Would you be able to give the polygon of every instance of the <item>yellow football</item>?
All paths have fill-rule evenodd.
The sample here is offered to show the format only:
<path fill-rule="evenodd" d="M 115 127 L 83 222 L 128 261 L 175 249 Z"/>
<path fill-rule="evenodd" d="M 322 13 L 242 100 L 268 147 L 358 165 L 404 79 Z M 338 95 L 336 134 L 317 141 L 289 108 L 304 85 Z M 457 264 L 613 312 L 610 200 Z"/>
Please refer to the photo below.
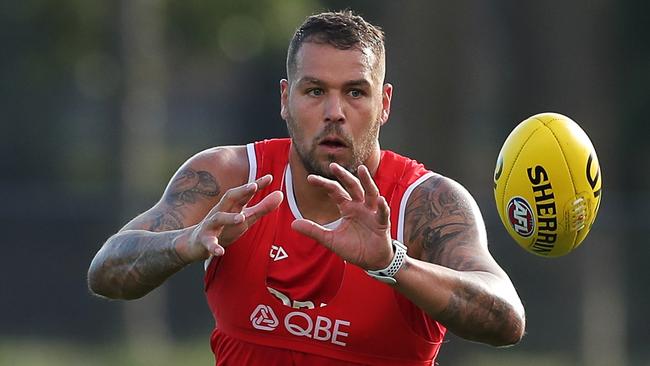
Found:
<path fill-rule="evenodd" d="M 544 257 L 555 257 L 564 255 L 572 251 L 585 239 L 595 220 L 602 196 L 602 178 L 595 150 L 589 138 L 576 122 L 563 115 L 555 113 L 541 113 L 524 120 L 508 136 L 498 156 L 494 176 L 494 192 L 497 209 L 502 222 L 508 232 L 522 248 L 530 252 Z"/>

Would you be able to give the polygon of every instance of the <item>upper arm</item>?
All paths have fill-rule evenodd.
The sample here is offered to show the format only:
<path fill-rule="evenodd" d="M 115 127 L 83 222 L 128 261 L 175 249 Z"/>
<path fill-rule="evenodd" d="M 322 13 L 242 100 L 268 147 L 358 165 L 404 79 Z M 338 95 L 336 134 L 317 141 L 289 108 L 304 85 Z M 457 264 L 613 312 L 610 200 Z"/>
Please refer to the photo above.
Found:
<path fill-rule="evenodd" d="M 175 230 L 194 225 L 201 221 L 228 189 L 247 183 L 249 166 L 246 146 L 229 146 L 208 149 L 201 152 L 188 159 L 175 173 L 168 184 L 160 200 L 150 209 L 139 215 L 124 226 L 121 230 L 133 230 L 164 231 Z"/>
<path fill-rule="evenodd" d="M 505 274 L 488 251 L 485 226 L 478 206 L 468 191 L 456 182 L 448 178 L 436 174 L 419 185 L 413 192 L 409 198 L 406 207 L 404 229 L 404 237 L 409 249 L 410 254 L 421 260 L 443 266 L 460 271 L 479 271 L 488 272 L 500 276 Z"/>

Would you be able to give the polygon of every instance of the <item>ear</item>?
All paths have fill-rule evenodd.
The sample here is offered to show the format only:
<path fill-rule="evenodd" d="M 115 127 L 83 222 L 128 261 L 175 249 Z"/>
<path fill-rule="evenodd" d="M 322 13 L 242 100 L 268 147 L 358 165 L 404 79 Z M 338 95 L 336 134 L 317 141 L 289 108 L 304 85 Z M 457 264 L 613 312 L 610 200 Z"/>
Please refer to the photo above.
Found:
<path fill-rule="evenodd" d="M 382 108 L 380 118 L 381 125 L 385 124 L 388 120 L 390 113 L 391 101 L 392 97 L 393 87 L 391 83 L 387 83 L 383 85 L 382 96 Z"/>
<path fill-rule="evenodd" d="M 281 101 L 281 116 L 285 121 L 289 115 L 288 108 L 289 85 L 289 83 L 287 79 L 286 79 L 281 79 L 280 83 Z"/>

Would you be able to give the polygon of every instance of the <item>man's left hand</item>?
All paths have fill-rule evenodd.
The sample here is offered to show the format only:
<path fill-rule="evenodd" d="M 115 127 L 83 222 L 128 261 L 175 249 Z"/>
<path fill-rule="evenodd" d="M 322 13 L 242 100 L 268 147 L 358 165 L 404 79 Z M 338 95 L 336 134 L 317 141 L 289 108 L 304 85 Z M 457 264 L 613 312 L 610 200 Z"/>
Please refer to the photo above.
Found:
<path fill-rule="evenodd" d="M 337 204 L 341 217 L 341 223 L 334 229 L 328 229 L 310 220 L 302 219 L 295 220 L 292 224 L 293 229 L 319 242 L 337 254 L 346 261 L 367 270 L 383 269 L 391 262 L 393 255 L 390 233 L 390 209 L 384 197 L 382 197 L 366 166 L 362 165 L 357 168 L 358 178 L 336 163 L 330 163 L 330 171 L 338 178 L 339 182 L 316 175 L 310 175 L 306 178 L 310 184 L 320 187 L 327 191 L 329 196 Z"/>

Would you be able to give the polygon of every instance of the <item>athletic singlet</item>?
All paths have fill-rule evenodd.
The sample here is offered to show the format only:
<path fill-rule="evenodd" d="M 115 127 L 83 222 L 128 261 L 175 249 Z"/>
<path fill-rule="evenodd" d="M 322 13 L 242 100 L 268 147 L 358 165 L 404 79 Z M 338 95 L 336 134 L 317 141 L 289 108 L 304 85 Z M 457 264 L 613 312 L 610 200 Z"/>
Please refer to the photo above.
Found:
<path fill-rule="evenodd" d="M 251 201 L 252 206 L 273 190 L 283 190 L 285 198 L 278 209 L 262 218 L 240 238 L 229 246 L 223 256 L 206 263 L 205 290 L 209 306 L 215 319 L 215 327 L 211 339 L 211 345 L 218 365 L 242 365 L 255 364 L 272 365 L 311 364 L 432 365 L 446 330 L 391 287 L 369 277 L 361 268 L 345 263 L 311 239 L 290 229 L 291 221 L 300 216 L 293 194 L 288 160 L 290 139 L 274 139 L 247 145 L 250 167 L 249 182 L 268 173 L 275 178 L 270 186 L 256 194 Z M 382 151 L 380 164 L 373 179 L 391 207 L 391 236 L 403 242 L 404 211 L 409 195 L 415 187 L 433 174 L 418 163 L 389 151 Z M 299 279 L 301 289 L 296 293 L 286 286 L 282 291 L 287 298 L 286 306 L 267 289 L 267 281 L 275 289 L 282 286 L 281 280 L 291 281 L 275 263 L 290 258 L 295 248 L 310 248 L 326 262 L 319 268 L 311 260 L 305 268 L 290 267 L 285 271 L 309 276 L 309 280 Z M 323 290 L 327 305 L 322 307 L 318 297 Z M 304 303 L 315 296 L 313 305 Z M 299 300 L 296 307 L 291 298 Z"/>

